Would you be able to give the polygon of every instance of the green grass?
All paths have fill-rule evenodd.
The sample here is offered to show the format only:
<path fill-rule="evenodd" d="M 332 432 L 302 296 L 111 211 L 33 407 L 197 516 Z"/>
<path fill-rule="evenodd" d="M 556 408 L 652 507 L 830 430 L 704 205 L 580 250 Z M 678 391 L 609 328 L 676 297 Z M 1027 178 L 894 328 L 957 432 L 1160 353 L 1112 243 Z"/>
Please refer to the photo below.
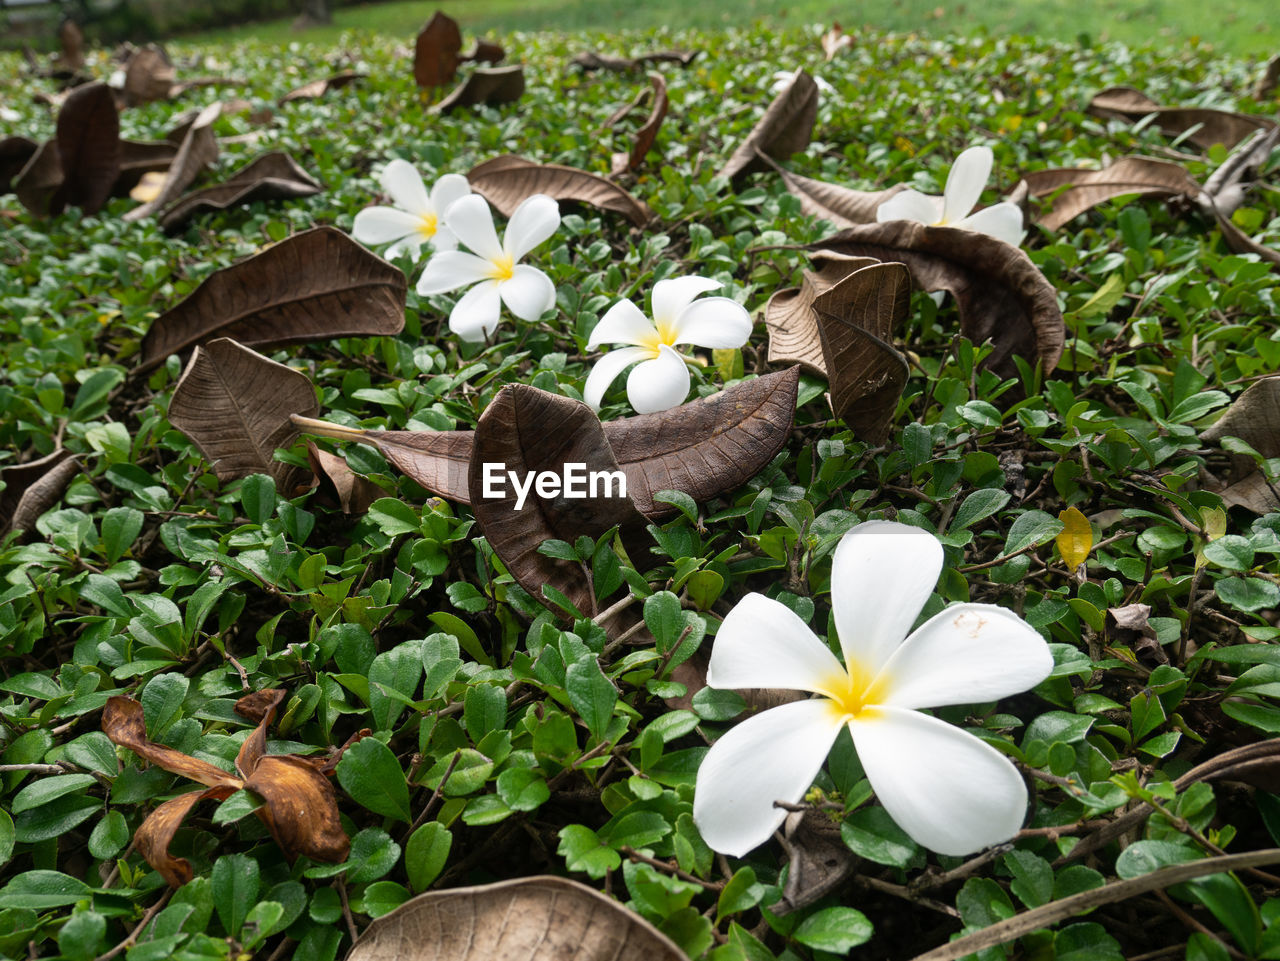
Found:
<path fill-rule="evenodd" d="M 437 4 L 405 0 L 340 9 L 330 26 L 295 33 L 288 19 L 250 24 L 201 34 L 196 40 L 209 43 L 253 39 L 269 43 L 297 41 L 334 45 L 346 31 L 359 30 L 410 38 L 437 6 L 477 33 L 522 30 L 582 30 L 651 29 L 665 26 L 707 29 L 745 27 L 761 20 L 784 27 L 840 21 L 848 31 L 864 26 L 878 31 L 915 32 L 930 36 L 987 32 L 995 35 L 1013 33 L 1069 40 L 1086 34 L 1092 41 L 1117 40 L 1128 43 L 1204 43 L 1238 55 L 1270 55 L 1277 40 L 1270 0 L 1236 0 L 1210 5 L 1187 0 L 1153 0 L 1120 4 L 1103 0 L 994 0 L 945 5 L 932 0 L 902 0 L 893 4 L 850 3 L 833 0 L 796 0 L 787 4 L 771 0 L 649 0 L 641 5 L 631 0 L 450 0 Z"/>

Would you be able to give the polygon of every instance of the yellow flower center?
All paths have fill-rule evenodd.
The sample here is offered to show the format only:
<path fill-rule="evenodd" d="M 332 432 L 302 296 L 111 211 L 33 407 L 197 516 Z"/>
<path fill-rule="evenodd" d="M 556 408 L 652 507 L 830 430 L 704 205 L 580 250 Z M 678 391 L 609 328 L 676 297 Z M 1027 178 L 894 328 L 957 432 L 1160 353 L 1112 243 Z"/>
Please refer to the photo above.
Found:
<path fill-rule="evenodd" d="M 831 711 L 843 722 L 857 718 L 868 720 L 875 716 L 877 704 L 882 703 L 890 685 L 890 678 L 882 671 L 875 677 L 861 664 L 855 661 L 849 664 L 848 669 L 832 675 L 819 691 L 829 699 Z"/>
<path fill-rule="evenodd" d="M 644 348 L 650 352 L 651 358 L 657 358 L 660 354 L 660 347 L 664 345 L 674 347 L 677 336 L 677 332 L 673 326 L 662 320 L 655 320 L 655 329 L 653 333 L 646 336 L 636 345 Z"/>
<path fill-rule="evenodd" d="M 433 213 L 431 214 L 425 214 L 421 216 L 421 222 L 417 229 L 420 234 L 425 240 L 432 240 L 438 231 L 438 217 Z"/>
<path fill-rule="evenodd" d="M 494 280 L 505 281 L 512 278 L 514 271 L 514 259 L 510 256 L 505 254 L 491 262 L 491 268 L 489 276 Z"/>

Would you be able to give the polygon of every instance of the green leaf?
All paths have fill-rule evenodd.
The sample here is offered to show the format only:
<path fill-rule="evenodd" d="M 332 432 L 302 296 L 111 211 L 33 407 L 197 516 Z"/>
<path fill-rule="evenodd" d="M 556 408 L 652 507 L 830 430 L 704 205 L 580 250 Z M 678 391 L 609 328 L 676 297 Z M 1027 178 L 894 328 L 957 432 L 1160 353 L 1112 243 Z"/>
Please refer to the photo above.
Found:
<path fill-rule="evenodd" d="M 1203 857 L 1203 853 L 1188 844 L 1159 840 L 1140 840 L 1126 847 L 1116 860 L 1116 875 L 1123 879 L 1131 879 L 1170 865 L 1183 863 Z"/>
<path fill-rule="evenodd" d="M 104 941 L 108 921 L 103 915 L 91 910 L 75 912 L 63 925 L 57 937 L 59 951 L 71 961 L 90 961 L 97 956 Z"/>
<path fill-rule="evenodd" d="M 966 926 L 977 928 L 983 928 L 1013 916 L 1015 912 L 1012 903 L 1002 888 L 991 878 L 975 877 L 967 880 L 958 893 L 956 899 L 956 905 Z"/>
<path fill-rule="evenodd" d="M 976 491 L 967 497 L 955 512 L 949 530 L 964 530 L 969 528 L 1000 510 L 1010 501 L 1012 495 L 1001 489 L 984 488 Z"/>
<path fill-rule="evenodd" d="M 1102 925 L 1092 922 L 1083 922 L 1068 925 L 1055 933 L 1053 943 L 1056 961 L 1124 961 L 1124 955 L 1118 942 L 1107 933 Z"/>
<path fill-rule="evenodd" d="M 0 866 L 4 866 L 11 860 L 15 843 L 15 831 L 13 822 L 9 814 L 0 808 Z"/>
<path fill-rule="evenodd" d="M 284 906 L 271 900 L 257 902 L 250 910 L 245 917 L 242 927 L 241 941 L 244 948 L 250 950 L 271 935 L 284 916 Z"/>
<path fill-rule="evenodd" d="M 47 840 L 67 834 L 102 808 L 101 800 L 86 796 L 72 794 L 18 814 L 14 819 L 15 837 L 19 843 L 33 843 Z"/>
<path fill-rule="evenodd" d="M 851 813 L 841 825 L 841 836 L 847 846 L 857 854 L 875 863 L 898 867 L 906 867 L 918 853 L 921 848 L 893 820 L 883 807 L 862 807 Z"/>
<path fill-rule="evenodd" d="M 423 673 L 421 646 L 414 642 L 407 642 L 376 656 L 368 668 L 370 709 L 376 730 L 388 730 L 393 728 L 406 706 L 405 702 L 412 699 Z"/>
<path fill-rule="evenodd" d="M 478 743 L 489 732 L 504 728 L 506 722 L 507 696 L 503 687 L 489 684 L 481 684 L 468 687 L 464 699 L 464 721 L 468 734 L 474 743 Z"/>
<path fill-rule="evenodd" d="M 398 761 L 387 745 L 372 737 L 365 737 L 347 750 L 337 766 L 336 773 L 338 781 L 351 797 L 368 810 L 409 823 L 412 819 L 409 807 L 409 794 L 406 779 Z"/>
<path fill-rule="evenodd" d="M 1029 510 L 1019 515 L 1012 524 L 1007 537 L 1003 554 L 1009 555 L 1032 545 L 1039 545 L 1054 539 L 1062 530 L 1064 525 L 1059 519 L 1039 510 Z"/>
<path fill-rule="evenodd" d="M 1009 890 L 1028 908 L 1036 908 L 1054 899 L 1054 872 L 1048 861 L 1028 851 L 1014 850 L 1004 855 L 1003 862 L 1013 877 Z"/>
<path fill-rule="evenodd" d="M 109 563 L 113 564 L 120 559 L 135 541 L 143 526 L 144 516 L 142 512 L 130 507 L 116 507 L 107 511 L 101 520 L 100 527 L 103 544 L 103 552 Z"/>
<path fill-rule="evenodd" d="M 1280 606 L 1280 585 L 1257 577 L 1226 577 L 1216 581 L 1214 585 L 1215 592 L 1220 600 L 1238 610 L 1250 613 L 1266 609 L 1273 609 Z"/>
<path fill-rule="evenodd" d="M 556 853 L 565 858 L 567 869 L 572 872 L 581 871 L 596 879 L 603 878 L 607 871 L 617 869 L 621 862 L 621 857 L 616 851 L 605 845 L 594 831 L 582 825 L 572 824 L 561 829 L 559 833 L 560 842 Z"/>
<path fill-rule="evenodd" d="M 124 815 L 118 810 L 111 810 L 95 825 L 88 842 L 88 850 L 92 856 L 101 860 L 108 860 L 114 857 L 128 844 L 130 833 Z"/>
<path fill-rule="evenodd" d="M 757 882 L 756 874 L 752 868 L 744 867 L 737 870 L 722 889 L 717 902 L 717 926 L 725 916 L 748 910 L 756 906 L 762 899 L 766 891 L 765 887 Z"/>
<path fill-rule="evenodd" d="M 613 684 L 604 674 L 594 656 L 588 656 L 576 661 L 566 669 L 566 689 L 571 705 L 586 724 L 592 737 L 600 739 L 608 727 L 617 699 L 617 691 Z"/>
<path fill-rule="evenodd" d="M 819 910 L 804 920 L 792 933 L 792 937 L 800 943 L 812 948 L 842 954 L 868 941 L 873 933 L 873 925 L 861 912 L 849 907 L 830 907 Z"/>
<path fill-rule="evenodd" d="M 423 778 L 423 783 L 434 789 L 439 786 L 447 771 L 452 768 L 441 792 L 446 796 L 457 797 L 472 794 L 481 789 L 493 772 L 494 765 L 493 761 L 478 751 L 468 748 L 463 748 L 439 759 Z"/>
<path fill-rule="evenodd" d="M 653 811 L 634 811 L 604 825 L 599 835 L 601 842 L 616 849 L 625 846 L 637 849 L 649 847 L 668 835 L 672 830 L 671 826 L 663 815 Z"/>
<path fill-rule="evenodd" d="M 1222 873 L 1194 879 L 1188 884 L 1188 893 L 1206 907 L 1231 935 L 1241 950 L 1249 957 L 1256 957 L 1262 932 L 1262 924 L 1257 906 L 1241 881 L 1234 874 Z"/>
<path fill-rule="evenodd" d="M 686 624 L 680 602 L 676 595 L 668 591 L 659 591 L 644 600 L 643 614 L 646 625 L 655 639 L 658 652 L 664 654 L 675 646 L 685 628 Z"/>
<path fill-rule="evenodd" d="M 274 514 L 277 500 L 275 481 L 271 476 L 264 474 L 254 474 L 245 478 L 240 489 L 240 500 L 250 521 L 261 526 Z"/>
<path fill-rule="evenodd" d="M 736 717 L 746 709 L 746 701 L 737 691 L 703 687 L 692 697 L 692 707 L 700 718 L 710 721 L 728 721 Z"/>
<path fill-rule="evenodd" d="M 79 879 L 51 870 L 35 870 L 16 875 L 0 892 L 0 909 L 17 908 L 41 911 L 74 903 L 90 894 L 90 887 Z"/>
<path fill-rule="evenodd" d="M 218 858 L 213 867 L 211 879 L 211 889 L 214 907 L 225 930 L 233 937 L 238 937 L 251 906 L 256 903 L 260 884 L 258 862 L 252 857 L 242 854 L 228 854 Z"/>
<path fill-rule="evenodd" d="M 27 810 L 47 804 L 65 795 L 75 792 L 83 793 L 84 789 L 96 784 L 96 779 L 90 774 L 65 774 L 44 777 L 25 786 L 12 800 L 11 813 L 17 815 Z"/>
<path fill-rule="evenodd" d="M 398 907 L 410 898 L 410 893 L 401 885 L 391 881 L 380 881 L 370 885 L 365 891 L 363 897 L 363 912 L 374 919 L 388 913 Z"/>
<path fill-rule="evenodd" d="M 511 810 L 520 811 L 534 811 L 550 798 L 550 791 L 545 779 L 535 768 L 509 768 L 498 775 L 496 786 L 498 795 Z"/>
<path fill-rule="evenodd" d="M 392 537 L 400 535 L 418 533 L 421 529 L 421 520 L 415 511 L 405 503 L 395 498 L 384 497 L 376 500 L 370 505 L 367 516 L 379 529 L 384 534 Z"/>
<path fill-rule="evenodd" d="M 423 825 L 412 834 L 405 848 L 405 869 L 414 892 L 424 892 L 439 875 L 447 862 L 453 839 L 450 831 L 437 820 Z"/>

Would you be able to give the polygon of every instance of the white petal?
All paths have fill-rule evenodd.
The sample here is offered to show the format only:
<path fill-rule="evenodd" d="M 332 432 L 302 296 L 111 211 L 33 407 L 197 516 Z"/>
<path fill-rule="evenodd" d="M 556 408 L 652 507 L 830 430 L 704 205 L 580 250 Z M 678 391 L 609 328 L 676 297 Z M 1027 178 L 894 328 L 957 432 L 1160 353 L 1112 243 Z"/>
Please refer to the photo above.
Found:
<path fill-rule="evenodd" d="M 684 308 L 676 317 L 674 344 L 688 343 L 706 348 L 740 348 L 749 339 L 752 327 L 751 316 L 741 305 L 726 297 L 711 297 L 694 301 Z"/>
<path fill-rule="evenodd" d="M 430 197 L 431 206 L 437 216 L 442 218 L 454 202 L 471 193 L 470 184 L 466 177 L 458 174 L 445 174 L 439 178 L 431 188 Z"/>
<path fill-rule="evenodd" d="M 929 297 L 934 301 L 936 307 L 940 307 L 945 299 L 947 291 L 941 290 L 929 293 Z"/>
<path fill-rule="evenodd" d="M 536 321 L 555 304 L 556 290 L 554 284 L 544 272 L 534 267 L 526 265 L 516 265 L 510 278 L 499 283 L 499 289 L 502 300 L 516 317 L 526 321 Z"/>
<path fill-rule="evenodd" d="M 447 250 L 433 256 L 417 282 L 416 291 L 423 296 L 451 291 L 464 286 L 491 279 L 492 265 L 487 261 L 463 251 Z"/>
<path fill-rule="evenodd" d="M 877 797 L 900 828 L 922 845 L 943 855 L 964 856 L 1015 836 L 1026 815 L 1027 799 L 1025 784 L 1012 763 L 995 748 L 956 727 L 916 711 L 882 707 L 862 714 L 849 724 L 859 759 Z"/>
<path fill-rule="evenodd" d="M 455 201 L 444 214 L 446 224 L 462 244 L 487 261 L 497 262 L 505 258 L 494 227 L 491 210 L 486 200 L 478 194 L 470 194 Z"/>
<path fill-rule="evenodd" d="M 652 315 L 656 324 L 672 324 L 680 314 L 698 295 L 722 287 L 721 283 L 710 279 L 696 276 L 670 278 L 657 282 L 653 288 L 651 298 Z"/>
<path fill-rule="evenodd" d="M 758 593 L 750 593 L 741 599 L 725 618 L 715 636 L 707 671 L 707 686 L 724 689 L 773 688 L 839 693 L 847 685 L 845 670 L 831 651 L 794 612 L 781 603 Z"/>
<path fill-rule="evenodd" d="M 438 222 L 436 232 L 430 242 L 435 251 L 452 251 L 456 249 L 458 245 L 458 241 L 456 237 L 443 222 Z"/>
<path fill-rule="evenodd" d="M 660 345 L 658 357 L 638 364 L 628 376 L 627 387 L 628 400 L 637 413 L 652 413 L 668 409 L 682 404 L 687 396 L 690 388 L 690 373 L 681 355 L 668 346 Z"/>
<path fill-rule="evenodd" d="M 610 385 L 623 370 L 632 364 L 649 358 L 652 354 L 649 350 L 639 347 L 625 347 L 609 352 L 602 356 L 595 364 L 587 378 L 583 393 L 584 401 L 594 410 L 599 411 L 604 394 Z"/>
<path fill-rule="evenodd" d="M 396 208 L 384 206 L 372 206 L 363 209 L 355 215 L 352 230 L 352 237 L 361 243 L 375 245 L 399 241 L 412 235 L 417 235 L 423 221 L 421 217 Z"/>
<path fill-rule="evenodd" d="M 785 704 L 757 715 L 732 728 L 715 743 L 703 759 L 697 775 L 693 812 L 694 821 L 706 843 L 716 851 L 739 857 L 768 840 L 787 815 L 787 810 L 774 807 L 774 801 L 797 803 L 812 784 L 839 731 L 841 720 L 824 698 Z"/>
<path fill-rule="evenodd" d="M 497 281 L 489 280 L 477 284 L 459 299 L 450 314 L 449 323 L 450 329 L 464 341 L 479 342 L 494 331 L 498 325 L 500 310 L 500 300 Z"/>
<path fill-rule="evenodd" d="M 1048 676 L 1053 667 L 1053 658 L 1043 638 L 1015 613 L 995 605 L 967 603 L 954 605 L 935 615 L 904 641 L 883 668 L 887 681 L 883 703 L 900 708 L 919 708 L 992 701 L 1030 689 Z"/>
<path fill-rule="evenodd" d="M 547 195 L 535 194 L 525 199 L 514 211 L 504 234 L 503 247 L 506 254 L 516 261 L 520 260 L 530 251 L 550 238 L 560 226 L 560 215 L 557 201 Z"/>
<path fill-rule="evenodd" d="M 885 222 L 895 220 L 907 220 L 931 225 L 938 222 L 940 215 L 939 205 L 940 198 L 931 197 L 910 188 L 899 192 L 879 205 L 876 212 L 877 222 Z"/>
<path fill-rule="evenodd" d="M 381 178 L 383 188 L 392 198 L 396 206 L 412 214 L 423 216 L 433 212 L 422 178 L 414 166 L 405 160 L 395 158 L 384 168 Z"/>
<path fill-rule="evenodd" d="M 985 208 L 957 222 L 953 226 L 986 234 L 1014 246 L 1019 246 L 1025 234 L 1022 211 L 1017 205 L 1010 202 L 1001 202 Z"/>
<path fill-rule="evenodd" d="M 941 223 L 951 224 L 965 217 L 977 203 L 990 175 L 993 164 L 993 154 L 990 148 L 984 146 L 970 147 L 960 154 L 950 170 L 944 192 L 944 206 Z"/>
<path fill-rule="evenodd" d="M 943 549 L 936 537 L 921 529 L 890 521 L 868 521 L 853 528 L 843 536 L 835 552 L 831 582 L 832 602 L 835 620 L 846 662 L 853 672 L 872 678 L 906 637 L 938 579 L 943 560 Z"/>
<path fill-rule="evenodd" d="M 623 299 L 610 307 L 598 322 L 591 334 L 587 344 L 587 350 L 594 350 L 603 344 L 625 344 L 644 346 L 655 342 L 657 338 L 656 328 L 636 305 L 628 299 Z"/>
<path fill-rule="evenodd" d="M 421 255 L 422 241 L 420 235 L 415 234 L 404 238 L 391 245 L 384 251 L 383 256 L 387 261 L 392 261 L 396 258 L 407 254 L 415 264 L 420 260 Z"/>

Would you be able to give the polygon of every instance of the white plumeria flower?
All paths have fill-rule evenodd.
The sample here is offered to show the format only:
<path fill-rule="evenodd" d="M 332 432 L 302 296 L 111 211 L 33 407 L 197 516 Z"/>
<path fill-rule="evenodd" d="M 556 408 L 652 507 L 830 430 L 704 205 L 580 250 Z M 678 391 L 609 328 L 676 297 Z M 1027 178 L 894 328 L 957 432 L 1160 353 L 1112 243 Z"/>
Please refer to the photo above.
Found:
<path fill-rule="evenodd" d="M 752 325 L 749 313 L 728 297 L 711 297 L 695 300 L 700 294 L 720 288 L 723 284 L 707 278 L 694 276 L 658 281 L 652 291 L 653 323 L 629 299 L 623 299 L 609 309 L 595 327 L 588 342 L 588 351 L 606 343 L 628 345 L 603 355 L 587 377 L 583 399 L 598 412 L 606 389 L 626 367 L 636 364 L 627 379 L 627 397 L 638 414 L 660 411 L 682 404 L 690 389 L 690 376 L 684 357 L 674 347 L 685 343 L 706 348 L 731 348 L 743 346 L 749 337 Z"/>
<path fill-rule="evenodd" d="M 991 148 L 976 145 L 963 151 L 954 163 L 949 173 L 942 197 L 927 195 L 912 189 L 903 190 L 881 204 L 877 210 L 877 221 L 908 220 L 932 226 L 947 226 L 969 230 L 989 235 L 1014 246 L 1019 245 L 1024 235 L 1022 212 L 1015 203 L 1001 202 L 970 214 L 989 178 L 994 160 Z"/>
<path fill-rule="evenodd" d="M 455 202 L 445 214 L 446 225 L 471 252 L 447 251 L 432 257 L 417 284 L 417 292 L 422 296 L 447 292 L 474 284 L 456 303 L 449 317 L 450 329 L 463 340 L 477 342 L 489 336 L 497 325 L 502 302 L 517 317 L 528 322 L 537 320 L 555 304 L 555 285 L 542 270 L 518 263 L 527 253 L 550 238 L 561 224 L 557 200 L 539 193 L 526 198 L 513 213 L 500 243 L 487 201 L 474 193 Z"/>
<path fill-rule="evenodd" d="M 750 593 L 728 614 L 716 636 L 706 679 L 711 688 L 793 688 L 821 695 L 767 710 L 734 727 L 713 744 L 698 770 L 693 817 L 703 837 L 713 849 L 739 857 L 769 839 L 788 813 L 774 806 L 774 801 L 798 802 L 812 784 L 841 728 L 847 725 L 870 786 L 893 820 L 917 842 L 941 854 L 964 855 L 1015 836 L 1026 814 L 1027 794 L 1022 778 L 1006 756 L 977 737 L 917 709 L 991 701 L 1029 689 L 1049 675 L 1054 662 L 1042 637 L 1014 613 L 994 605 L 966 603 L 949 607 L 906 636 L 941 572 L 944 550 L 930 533 L 895 522 L 871 521 L 851 529 L 836 548 L 832 578 L 833 609 L 845 664 L 784 604 Z"/>
<path fill-rule="evenodd" d="M 773 83 L 770 88 L 770 93 L 774 95 L 778 94 L 795 80 L 800 70 L 793 71 L 779 70 L 772 74 Z M 826 95 L 833 94 L 836 90 L 831 84 L 821 77 L 814 75 L 812 77 L 821 94 Z"/>
<path fill-rule="evenodd" d="M 390 195 L 395 206 L 371 206 L 360 211 L 354 219 L 352 237 L 361 243 L 375 245 L 387 243 L 393 245 L 385 252 L 388 259 L 407 252 L 415 263 L 420 259 L 422 245 L 429 244 L 438 251 L 455 249 L 458 241 L 441 221 L 445 212 L 453 203 L 471 192 L 467 178 L 458 174 L 447 174 L 439 178 L 428 193 L 421 176 L 413 165 L 402 159 L 396 159 L 388 163 L 380 176 L 384 192 Z"/>

